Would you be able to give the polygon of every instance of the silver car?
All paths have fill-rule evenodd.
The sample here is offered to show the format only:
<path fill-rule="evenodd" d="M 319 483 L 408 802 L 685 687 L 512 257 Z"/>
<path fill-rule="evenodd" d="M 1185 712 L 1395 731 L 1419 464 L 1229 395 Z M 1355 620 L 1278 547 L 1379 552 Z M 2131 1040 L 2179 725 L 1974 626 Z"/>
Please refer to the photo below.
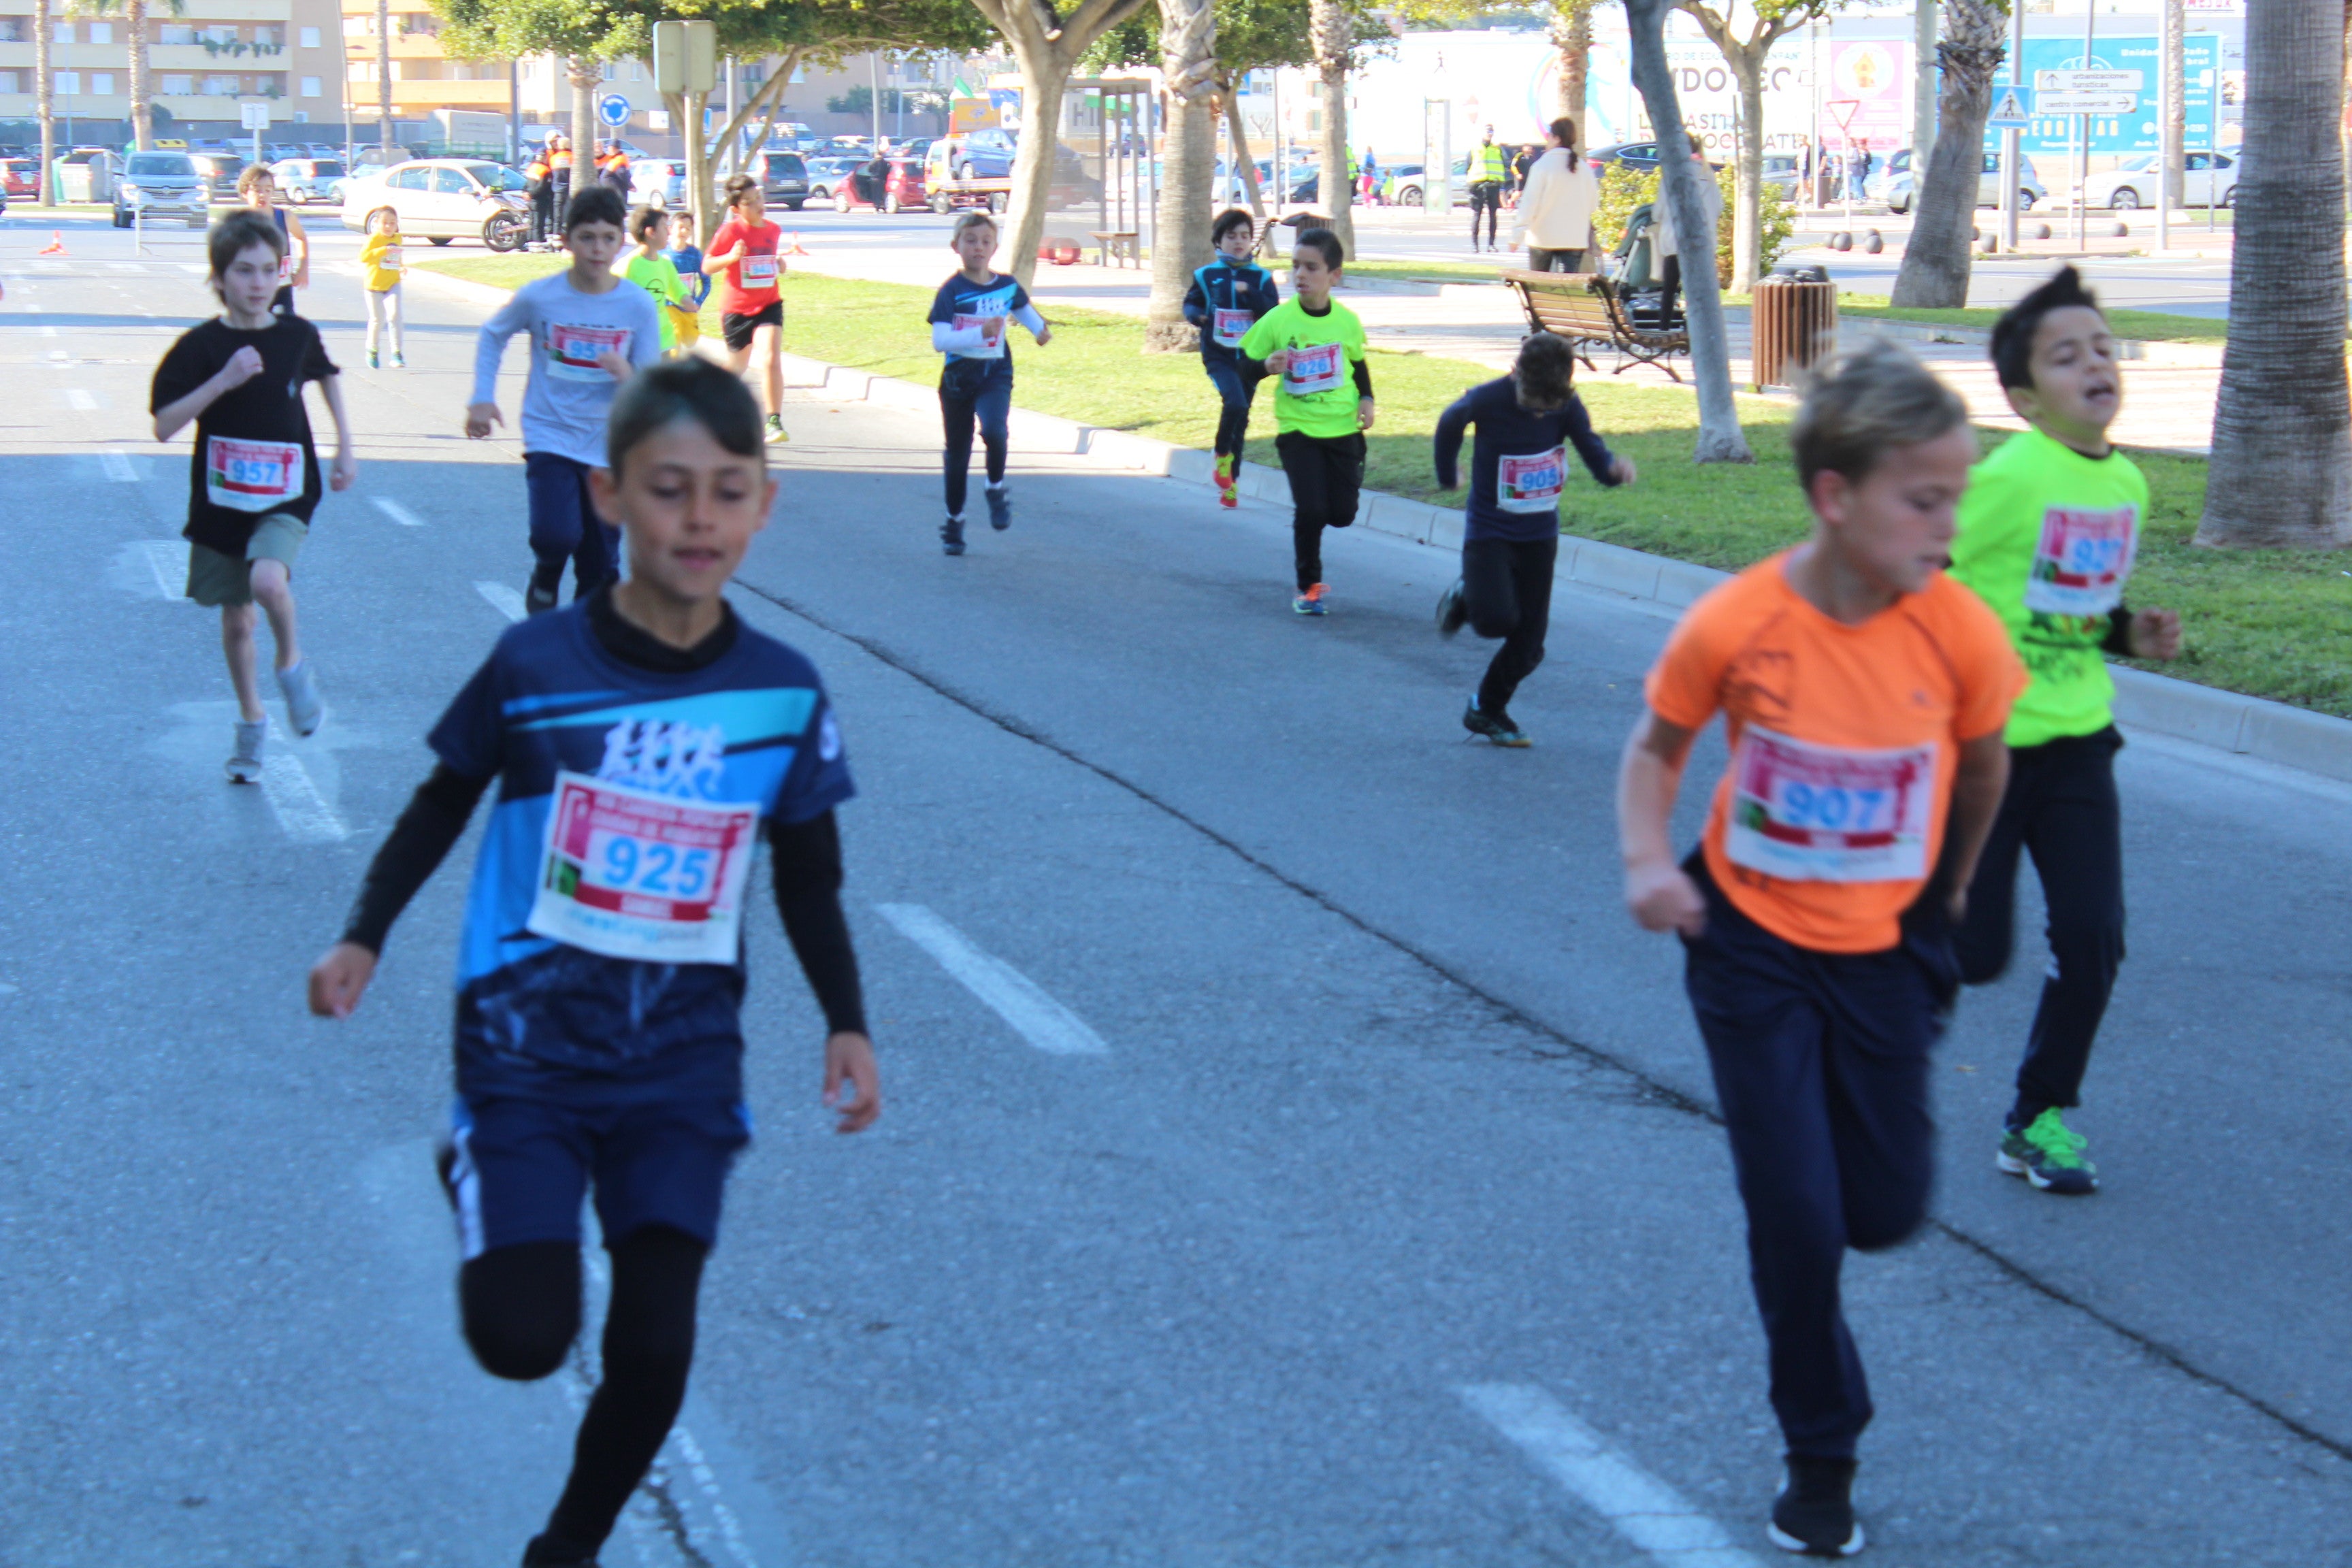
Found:
<path fill-rule="evenodd" d="M 112 215 L 113 227 L 131 227 L 135 215 L 142 223 L 174 218 L 196 228 L 206 226 L 211 197 L 208 187 L 189 153 L 175 152 L 133 152 L 114 188 Z"/>
<path fill-rule="evenodd" d="M 1911 210 L 1915 193 L 1910 149 L 1898 150 L 1869 182 L 1867 195 L 1884 203 L 1892 213 L 1907 214 Z M 1979 207 L 1998 207 L 2000 204 L 2000 155 L 1988 151 L 1982 156 L 1976 205 Z M 2018 184 L 2021 210 L 2029 210 L 2047 195 L 2032 159 L 2021 153 L 2021 168 Z"/>

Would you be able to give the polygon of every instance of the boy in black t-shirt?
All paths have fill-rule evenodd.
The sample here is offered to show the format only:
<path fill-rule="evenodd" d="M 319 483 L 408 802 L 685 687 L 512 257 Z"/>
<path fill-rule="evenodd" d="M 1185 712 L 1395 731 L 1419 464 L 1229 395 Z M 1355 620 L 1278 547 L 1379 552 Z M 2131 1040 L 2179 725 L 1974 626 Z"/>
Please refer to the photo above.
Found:
<path fill-rule="evenodd" d="M 299 649 L 289 576 L 323 487 L 301 389 L 307 382 L 320 382 L 339 438 L 331 487 L 347 490 L 357 474 L 338 375 L 315 327 L 298 317 L 272 313 L 286 240 L 268 216 L 257 209 L 238 209 L 214 226 L 208 243 L 211 284 L 223 302 L 223 315 L 190 329 L 168 351 L 154 374 L 150 402 L 160 442 L 195 422 L 188 520 L 183 534 L 192 542 L 187 594 L 195 604 L 221 608 L 224 648 L 239 706 L 234 751 L 226 767 L 231 782 L 257 783 L 267 721 L 257 689 L 254 642 L 257 601 L 268 617 L 277 647 L 276 674 L 294 731 L 306 737 L 317 730 L 325 713 L 312 673 Z"/>

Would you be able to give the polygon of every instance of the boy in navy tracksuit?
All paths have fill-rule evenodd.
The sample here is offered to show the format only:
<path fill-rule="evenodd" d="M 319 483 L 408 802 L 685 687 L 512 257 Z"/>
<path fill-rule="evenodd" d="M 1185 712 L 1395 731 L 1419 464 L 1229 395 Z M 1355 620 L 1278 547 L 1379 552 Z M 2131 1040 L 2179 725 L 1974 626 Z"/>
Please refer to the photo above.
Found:
<path fill-rule="evenodd" d="M 1466 730 L 1508 748 L 1530 744 L 1507 712 L 1517 686 L 1542 661 L 1559 536 L 1559 500 L 1566 481 L 1566 447 L 1572 445 L 1594 479 L 1606 487 L 1633 482 L 1633 462 L 1608 451 L 1570 386 L 1575 356 L 1566 340 L 1542 332 L 1525 340 L 1510 374 L 1472 389 L 1443 413 L 1435 431 L 1434 458 L 1438 484 L 1448 491 L 1457 485 L 1457 459 L 1465 429 L 1475 425 L 1470 497 L 1465 510 L 1462 576 L 1441 598 L 1438 628 L 1449 637 L 1467 620 L 1480 637 L 1503 640 L 1462 720 Z"/>
<path fill-rule="evenodd" d="M 986 498 L 992 528 L 1001 531 L 1010 527 L 1012 513 L 1005 481 L 1013 370 L 1006 334 L 1013 322 L 1025 326 L 1041 346 L 1051 341 L 1051 330 L 1015 278 L 993 272 L 989 264 L 999 244 L 994 218 L 983 210 L 960 214 L 950 240 L 964 266 L 939 289 L 929 316 L 934 350 L 946 356 L 939 388 L 945 438 L 944 467 L 947 517 L 940 531 L 946 555 L 965 553 L 964 510 L 974 426 L 978 426 L 985 452 Z"/>
<path fill-rule="evenodd" d="M 1279 288 L 1270 272 L 1248 260 L 1254 246 L 1254 223 L 1249 214 L 1236 207 L 1221 214 L 1213 224 L 1212 236 L 1219 258 L 1196 271 L 1183 303 L 1184 317 L 1200 331 L 1203 367 L 1220 395 L 1222 405 L 1213 448 L 1216 458 L 1215 479 L 1222 507 L 1237 507 L 1236 478 L 1255 386 L 1264 374 L 1242 357 L 1238 347 L 1248 328 L 1279 304 Z"/>

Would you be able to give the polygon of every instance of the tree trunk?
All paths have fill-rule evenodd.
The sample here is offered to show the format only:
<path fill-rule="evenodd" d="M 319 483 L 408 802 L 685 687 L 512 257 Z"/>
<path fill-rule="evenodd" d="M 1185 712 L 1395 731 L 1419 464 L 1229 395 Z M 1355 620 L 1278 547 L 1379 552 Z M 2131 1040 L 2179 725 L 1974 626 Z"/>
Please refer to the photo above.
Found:
<path fill-rule="evenodd" d="M 2336 548 L 2352 544 L 2352 391 L 2347 380 L 2343 166 L 2338 142 L 2346 37 L 2341 0 L 2252 0 L 2246 16 L 2243 142 L 2237 191 L 2229 329 L 2218 397 L 2204 511 L 2194 542 L 2214 547 Z"/>
<path fill-rule="evenodd" d="M 1256 177 L 1245 125 L 1240 111 L 1237 88 L 1234 82 L 1221 82 L 1218 90 L 1220 105 L 1228 127 L 1232 159 L 1240 174 L 1255 230 L 1262 236 L 1265 226 L 1266 211 L 1261 188 Z"/>
<path fill-rule="evenodd" d="M 1966 306 L 1972 263 L 1971 234 L 1979 184 L 1985 122 L 1990 112 L 1991 79 L 2006 51 L 2002 35 L 2006 16 L 1991 0 L 1945 0 L 1945 40 L 1937 49 L 1943 67 L 1938 137 L 1916 195 L 1914 226 L 1891 297 L 1895 305 L 1955 309 Z"/>
<path fill-rule="evenodd" d="M 39 122 L 41 142 L 38 200 L 43 206 L 55 205 L 54 163 L 56 157 L 52 57 L 53 25 L 50 0 L 34 0 L 37 112 Z"/>
<path fill-rule="evenodd" d="M 1182 315 L 1182 302 L 1194 269 L 1209 261 L 1213 248 L 1209 239 L 1215 149 L 1217 89 L 1214 53 L 1214 10 L 1211 0 L 1160 0 L 1162 78 L 1167 92 L 1164 162 L 1151 252 L 1152 283 L 1146 321 L 1145 352 L 1197 352 L 1198 332 Z"/>
<path fill-rule="evenodd" d="M 1739 294 L 1752 293 L 1761 265 L 1760 190 L 1763 129 L 1762 79 L 1763 62 L 1772 45 L 1769 42 L 1726 55 L 1738 87 L 1738 138 L 1734 203 L 1732 292 Z"/>
<path fill-rule="evenodd" d="M 1353 192 L 1349 172 L 1346 95 L 1349 65 L 1353 44 L 1354 16 L 1342 0 L 1310 0 L 1310 33 L 1321 88 L 1322 122 L 1319 142 L 1318 199 L 1316 205 L 1328 219 L 1328 227 L 1340 241 L 1349 261 L 1356 258 L 1351 213 Z"/>
<path fill-rule="evenodd" d="M 1714 237 L 1698 182 L 1709 176 L 1693 160 L 1663 41 L 1667 0 L 1625 0 L 1631 38 L 1633 75 L 1657 137 L 1663 173 L 1661 198 L 1672 204 L 1675 229 L 1684 258 L 1683 283 L 1691 350 L 1691 368 L 1699 406 L 1700 426 L 1695 455 L 1697 463 L 1754 461 L 1739 426 L 1730 382 L 1727 343 L 1714 258 Z"/>
<path fill-rule="evenodd" d="M 2162 0 L 2159 68 L 2165 75 L 2164 90 L 2168 108 L 2159 127 L 2159 159 L 2169 204 L 2176 212 L 2184 205 L 2184 152 L 2186 136 L 2185 71 L 2183 53 L 2185 31 L 2185 0 Z M 2211 90 L 2219 92 L 2218 80 Z"/>
<path fill-rule="evenodd" d="M 576 195 L 596 182 L 597 125 L 595 98 L 602 80 L 600 63 L 576 55 L 566 62 L 572 98 L 571 108 L 572 174 L 571 192 Z"/>
<path fill-rule="evenodd" d="M 153 140 L 146 25 L 146 0 L 126 0 L 125 18 L 128 34 L 128 78 L 134 146 L 141 151 L 152 149 Z"/>
<path fill-rule="evenodd" d="M 388 156 L 394 146 L 392 76 L 389 0 L 379 0 L 376 6 L 377 58 L 377 76 L 380 147 Z"/>
<path fill-rule="evenodd" d="M 1591 9 L 1594 0 L 1554 0 L 1549 37 L 1559 55 L 1556 111 L 1576 122 L 1579 153 L 1588 151 L 1584 135 L 1591 31 Z"/>
<path fill-rule="evenodd" d="M 1073 53 L 1057 41 L 1018 50 L 1023 95 L 1022 123 L 1011 180 L 1011 200 L 1004 230 L 1000 263 L 1026 288 L 1034 279 L 1039 244 L 1044 237 L 1059 144 L 1058 136 L 1065 89 L 1074 66 Z"/>

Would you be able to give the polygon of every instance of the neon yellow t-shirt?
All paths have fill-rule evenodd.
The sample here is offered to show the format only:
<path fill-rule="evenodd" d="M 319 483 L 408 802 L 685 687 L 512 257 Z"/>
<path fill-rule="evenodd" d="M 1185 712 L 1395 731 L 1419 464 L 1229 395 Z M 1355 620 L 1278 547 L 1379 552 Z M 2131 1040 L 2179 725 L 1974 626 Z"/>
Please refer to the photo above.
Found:
<path fill-rule="evenodd" d="M 623 276 L 650 295 L 657 306 L 670 306 L 691 310 L 691 300 L 672 263 L 665 255 L 647 257 L 638 250 L 628 253 L 625 265 L 619 269 Z M 676 330 L 668 310 L 656 310 L 661 348 L 666 353 L 675 347 Z"/>
<path fill-rule="evenodd" d="M 2087 457 L 2034 428 L 2011 437 L 1974 468 L 1958 512 L 1950 574 L 1978 594 L 2000 618 L 2030 674 L 2030 684 L 2014 704 L 2005 734 L 2008 744 L 2020 747 L 2097 732 L 2111 724 L 2115 687 L 2102 650 L 2113 610 L 2122 604 L 2148 500 L 2146 478 L 2118 449 L 2096 458 Z"/>
<path fill-rule="evenodd" d="M 1350 367 L 1365 358 L 1365 339 L 1360 320 L 1348 308 L 1333 300 L 1323 315 L 1309 314 L 1293 295 L 1257 321 L 1241 341 L 1240 353 L 1260 362 L 1278 350 L 1291 350 L 1291 360 L 1278 381 L 1275 399 L 1278 430 L 1328 439 L 1357 433 L 1359 396 Z"/>

